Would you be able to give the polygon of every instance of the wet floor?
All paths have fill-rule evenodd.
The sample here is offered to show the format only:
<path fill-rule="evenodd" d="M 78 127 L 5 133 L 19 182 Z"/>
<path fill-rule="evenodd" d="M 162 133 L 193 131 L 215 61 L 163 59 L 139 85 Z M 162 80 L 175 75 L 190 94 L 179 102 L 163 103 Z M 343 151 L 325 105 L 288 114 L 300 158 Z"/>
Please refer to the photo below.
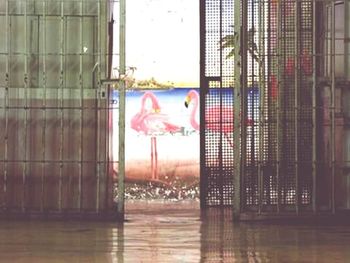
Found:
<path fill-rule="evenodd" d="M 175 203 L 148 203 L 134 202 L 127 205 L 128 212 L 127 221 L 123 224 L 99 222 L 18 222 L 0 221 L 0 262 L 34 262 L 38 263 L 49 262 L 221 262 L 350 262 L 350 226 L 329 225 L 261 224 L 249 224 L 245 223 L 233 224 L 229 212 L 221 213 L 212 211 L 206 215 L 200 215 L 197 202 Z"/>

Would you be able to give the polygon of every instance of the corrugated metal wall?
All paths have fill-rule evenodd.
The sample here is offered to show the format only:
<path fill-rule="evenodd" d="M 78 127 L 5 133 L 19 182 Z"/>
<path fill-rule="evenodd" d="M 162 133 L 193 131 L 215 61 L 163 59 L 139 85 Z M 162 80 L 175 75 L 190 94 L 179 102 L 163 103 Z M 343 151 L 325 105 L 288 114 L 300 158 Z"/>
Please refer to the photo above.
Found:
<path fill-rule="evenodd" d="M 100 215 L 112 211 L 112 198 L 110 178 L 108 174 L 108 96 L 100 80 L 107 77 L 108 32 L 107 27 L 109 16 L 109 1 L 9 1 L 0 3 L 0 90 L 0 120 L 2 129 L 0 131 L 0 199 L 1 215 L 6 215 L 19 213 L 25 215 L 36 214 L 41 215 L 46 214 L 69 215 L 89 213 Z"/>

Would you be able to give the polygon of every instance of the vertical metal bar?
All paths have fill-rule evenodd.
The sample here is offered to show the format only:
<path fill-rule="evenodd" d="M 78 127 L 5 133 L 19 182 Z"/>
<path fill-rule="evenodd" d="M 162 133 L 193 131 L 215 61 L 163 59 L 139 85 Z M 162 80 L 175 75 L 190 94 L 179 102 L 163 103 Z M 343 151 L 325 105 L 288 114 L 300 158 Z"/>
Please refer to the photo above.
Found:
<path fill-rule="evenodd" d="M 120 0 L 120 34 L 119 39 L 120 37 L 119 48 L 120 46 L 119 55 L 119 70 L 121 78 L 120 78 L 119 101 L 119 155 L 118 178 L 118 212 L 122 218 L 124 215 L 124 194 L 125 190 L 124 186 L 125 172 L 125 80 L 121 77 L 125 75 L 125 37 L 126 7 L 126 0 Z"/>
<path fill-rule="evenodd" d="M 241 47 L 241 84 L 240 88 L 241 96 L 241 112 L 240 123 L 241 131 L 240 129 L 241 135 L 241 158 L 240 175 L 242 180 L 244 181 L 243 178 L 246 174 L 245 170 L 247 158 L 246 160 L 247 144 L 247 130 L 246 126 L 247 114 L 247 71 L 248 63 L 247 59 L 248 49 L 248 0 L 242 0 L 242 24 Z M 242 188 L 242 181 L 241 186 Z"/>
<path fill-rule="evenodd" d="M 345 40 L 344 47 L 344 60 L 345 58 L 344 64 L 345 76 L 348 82 L 349 80 L 350 82 L 350 1 L 346 1 L 346 0 L 344 2 L 344 31 L 344 36 Z"/>
<path fill-rule="evenodd" d="M 206 72 L 205 74 L 206 66 L 206 34 L 207 36 L 206 27 L 206 1 L 200 1 L 200 63 L 200 205 L 201 209 L 205 209 L 207 206 L 207 199 L 206 201 L 207 193 L 208 178 L 205 167 L 206 159 L 206 144 L 205 121 L 205 117 L 204 115 L 206 106 L 205 99 L 207 95 L 208 86 L 209 84 L 206 78 Z"/>
<path fill-rule="evenodd" d="M 223 133 L 225 133 L 225 131 L 223 131 L 223 113 L 222 109 L 223 105 L 222 91 L 223 83 L 222 85 L 223 79 L 222 77 L 223 73 L 223 60 L 222 58 L 223 54 L 222 49 L 220 49 L 219 64 L 219 69 L 220 79 L 219 86 L 220 90 L 219 97 L 219 102 L 220 108 L 219 115 L 220 125 L 219 144 L 218 154 L 219 166 L 219 175 L 220 173 L 218 185 L 220 197 L 220 206 L 222 207 L 224 203 L 223 182 L 223 157 L 224 159 L 223 152 Z M 222 19 L 223 13 L 223 6 L 222 1 L 220 1 L 219 6 L 220 13 L 219 20 L 219 42 L 222 37 L 222 27 L 223 23 Z"/>
<path fill-rule="evenodd" d="M 282 81 L 282 74 L 281 65 L 283 65 L 282 50 L 282 6 L 280 1 L 276 1 L 277 8 L 276 6 L 277 12 L 277 21 L 276 23 L 277 31 L 276 35 L 277 39 L 277 50 L 276 52 L 278 64 L 277 69 L 277 83 L 278 88 L 277 95 L 276 120 L 276 135 L 277 139 L 276 144 L 276 179 L 277 187 L 276 185 L 277 191 L 277 213 L 280 213 L 281 209 L 281 197 L 280 178 L 281 166 L 282 168 L 281 159 L 282 154 L 281 149 L 281 135 L 282 137 L 281 128 L 282 130 L 281 122 L 282 98 L 281 98 L 284 83 Z"/>
<path fill-rule="evenodd" d="M 345 32 L 344 37 L 346 41 L 343 42 L 345 42 L 344 49 L 344 60 L 345 58 L 344 64 L 345 76 L 347 81 L 350 81 L 350 1 L 344 1 L 344 26 Z M 347 178 L 347 208 L 350 208 L 350 178 L 348 175 Z M 346 159 L 347 163 L 349 160 L 349 155 L 350 153 L 348 148 L 346 153 L 345 153 L 347 157 Z M 348 117 L 350 113 L 349 109 L 347 106 L 347 111 L 346 113 Z M 349 94 L 349 92 L 347 89 L 347 94 Z M 349 105 L 349 102 L 346 103 Z M 347 140 L 349 139 L 348 137 Z"/>
<path fill-rule="evenodd" d="M 240 120 L 241 104 L 241 65 L 242 67 L 241 60 L 241 41 L 241 27 L 242 29 L 241 20 L 241 1 L 235 0 L 234 5 L 234 35 L 236 36 L 235 40 L 234 59 L 234 143 L 235 147 L 234 151 L 235 169 L 233 176 L 234 192 L 234 198 L 233 215 L 235 219 L 239 219 L 240 214 L 242 205 L 241 204 L 241 161 L 242 159 L 240 154 L 241 150 L 244 146 L 241 142 L 241 124 Z"/>
<path fill-rule="evenodd" d="M 11 54 L 10 41 L 10 34 L 11 28 L 9 18 L 9 1 L 6 1 L 6 46 L 7 52 L 6 59 L 5 86 L 5 101 L 4 105 L 5 125 L 4 150 L 4 184 L 3 189 L 4 195 L 3 208 L 7 210 L 7 187 L 8 167 L 8 132 L 9 114 L 8 110 L 9 104 L 9 87 L 10 83 L 9 62 Z"/>
<path fill-rule="evenodd" d="M 27 21 L 27 3 L 25 0 L 24 5 L 25 5 L 24 10 L 24 44 L 25 48 L 24 61 L 24 127 L 23 131 L 24 149 L 23 155 L 24 155 L 23 161 L 22 182 L 23 186 L 22 199 L 22 212 L 25 212 L 26 206 L 26 201 L 25 203 L 26 198 L 25 194 L 26 186 L 27 161 L 27 130 L 28 122 L 27 120 L 28 116 L 27 112 L 28 108 L 28 42 Z"/>
<path fill-rule="evenodd" d="M 264 39 L 265 33 L 265 2 L 260 1 L 258 10 L 259 24 L 259 33 L 258 31 L 259 37 L 258 59 L 259 75 L 259 104 L 258 108 L 259 112 L 258 120 L 259 120 L 258 126 L 259 130 L 258 143 L 259 141 L 258 156 L 258 180 L 259 202 L 258 212 L 261 213 L 262 208 L 263 182 L 263 176 L 262 169 L 264 154 L 264 130 L 265 108 L 265 61 L 265 56 L 264 58 L 265 52 L 264 43 L 265 37 Z M 253 98 L 255 96 L 253 90 Z M 253 122 L 253 129 L 255 124 Z M 254 104 L 254 98 L 252 102 Z"/>
<path fill-rule="evenodd" d="M 295 0 L 295 10 L 294 25 L 295 29 L 294 42 L 294 58 L 295 62 L 294 73 L 294 119 L 294 148 L 295 152 L 294 155 L 295 177 L 295 182 L 296 192 L 295 190 L 296 198 L 296 206 L 295 204 L 296 213 L 299 214 L 299 206 L 300 202 L 299 198 L 300 194 L 299 183 L 299 88 L 300 84 L 299 77 L 299 56 L 300 52 L 299 48 L 300 38 L 299 22 L 300 18 L 300 14 L 299 1 Z"/>
<path fill-rule="evenodd" d="M 96 158 L 96 172 L 97 176 L 96 201 L 96 213 L 100 212 L 99 211 L 100 195 L 100 127 L 99 123 L 100 121 L 100 110 L 101 106 L 100 103 L 100 99 L 97 95 L 96 99 L 97 101 L 97 129 L 96 133 L 97 137 L 96 144 L 97 151 Z M 101 23 L 101 3 L 100 1 L 96 4 L 98 5 L 97 16 L 98 14 L 97 22 L 98 24 L 97 29 L 98 39 L 97 43 L 98 49 L 98 89 L 100 92 L 101 88 L 100 80 L 101 78 L 101 69 L 100 65 L 101 61 L 101 28 L 102 30 Z"/>
<path fill-rule="evenodd" d="M 276 1 L 277 9 L 277 20 L 276 24 L 277 28 L 276 36 L 277 46 L 276 54 L 278 63 L 277 68 L 277 95 L 276 118 L 276 135 L 277 139 L 276 144 L 276 170 L 277 192 L 277 213 L 280 213 L 281 209 L 281 189 L 280 184 L 281 178 L 280 180 L 281 164 L 281 157 L 282 153 L 281 149 L 282 145 L 281 146 L 282 136 L 281 130 L 282 128 L 281 124 L 282 96 L 282 89 L 284 84 L 282 81 L 282 74 L 281 65 L 283 65 L 282 54 L 282 6 L 281 1 Z"/>
<path fill-rule="evenodd" d="M 251 66 L 247 70 L 248 74 L 248 78 L 247 83 L 251 83 L 247 85 L 247 115 L 245 120 L 246 128 L 248 131 L 247 122 L 249 112 L 251 112 L 252 124 L 250 128 L 249 126 L 250 134 L 249 143 L 250 147 L 249 158 L 250 165 L 252 168 L 251 175 L 257 177 L 256 186 L 254 186 L 254 191 L 256 191 L 256 197 L 258 204 L 258 213 L 261 214 L 261 204 L 262 198 L 260 190 L 261 186 L 261 174 L 258 167 L 259 165 L 259 156 L 256 155 L 257 147 L 256 143 L 256 138 L 258 138 L 257 129 L 260 124 L 260 120 L 257 119 L 256 112 L 257 111 L 259 112 L 260 100 L 259 101 L 259 106 L 256 108 L 255 101 L 255 96 L 254 89 L 259 80 L 260 67 L 259 64 L 256 68 L 255 60 L 253 55 L 258 48 L 260 45 L 255 43 L 255 34 L 259 28 L 256 24 L 256 16 L 261 14 L 256 13 L 256 5 L 258 4 L 253 1 L 249 1 L 250 7 L 249 14 L 247 18 L 249 23 L 251 23 L 251 27 L 249 30 L 249 24 L 248 27 L 248 45 L 253 45 L 249 43 L 250 42 L 254 43 L 254 47 L 246 46 L 251 49 L 251 53 L 250 63 L 251 64 L 247 63 L 247 67 Z M 252 90 L 250 99 L 249 97 L 249 92 L 248 90 L 250 84 Z M 248 101 L 250 100 L 250 110 L 248 110 Z M 257 77 L 255 73 L 257 68 L 258 72 Z M 259 55 L 256 56 L 258 57 L 257 61 L 259 61 Z M 248 70 L 252 72 L 250 74 Z M 258 168 L 258 170 L 255 169 Z"/>
<path fill-rule="evenodd" d="M 317 18 L 316 20 L 317 12 L 316 10 L 317 6 L 316 0 L 313 0 L 313 35 L 312 39 L 313 45 L 313 59 L 312 63 L 313 67 L 313 72 L 312 79 L 313 77 L 312 90 L 312 125 L 313 123 L 312 130 L 312 190 L 312 208 L 314 213 L 318 212 L 317 211 L 317 154 L 317 148 L 316 150 L 317 144 L 317 99 L 317 69 L 316 65 L 317 61 Z"/>
<path fill-rule="evenodd" d="M 59 101 L 60 109 L 60 137 L 59 156 L 60 160 L 59 173 L 59 189 L 58 204 L 59 210 L 61 213 L 62 209 L 62 188 L 63 182 L 62 184 L 63 176 L 63 154 L 64 132 L 64 112 L 63 107 L 64 107 L 63 103 L 64 91 L 64 21 L 65 23 L 64 14 L 64 3 L 65 2 L 61 1 L 61 10 L 60 33 L 60 81 L 59 85 L 60 85 L 59 89 L 60 93 L 60 103 Z"/>
<path fill-rule="evenodd" d="M 43 212 L 45 203 L 44 204 L 45 198 L 44 192 L 45 190 L 45 171 L 46 159 L 45 161 L 46 155 L 46 145 L 45 141 L 46 137 L 46 90 L 46 57 L 47 55 L 46 46 L 46 3 L 44 0 L 42 3 L 43 13 L 42 20 L 43 18 L 42 25 L 42 29 L 41 31 L 43 35 L 42 61 L 43 69 L 42 75 L 43 87 L 42 112 L 43 123 L 42 130 L 42 167 L 41 188 L 41 212 Z"/>
<path fill-rule="evenodd" d="M 331 208 L 333 215 L 336 209 L 335 204 L 336 206 L 335 199 L 335 174 L 336 170 L 335 155 L 335 103 L 335 90 L 336 86 L 335 71 L 335 3 L 332 2 L 331 7 L 331 107 L 330 112 L 331 110 L 331 141 L 330 145 L 331 149 Z"/>
<path fill-rule="evenodd" d="M 79 38 L 79 49 L 80 47 L 79 56 L 79 75 L 80 97 L 80 122 L 79 133 L 80 137 L 79 152 L 80 159 L 79 166 L 79 170 L 78 191 L 78 210 L 81 211 L 82 207 L 82 187 L 83 165 L 83 129 L 84 111 L 83 113 L 84 102 L 83 98 L 84 96 L 83 91 L 84 93 L 83 86 L 83 32 L 83 0 L 80 0 L 80 15 L 79 22 L 80 26 L 79 27 L 80 31 Z"/>
<path fill-rule="evenodd" d="M 330 33 L 331 29 L 330 13 L 331 9 L 329 7 L 329 3 L 325 3 L 327 4 L 324 4 L 326 12 L 325 13 L 325 26 L 326 30 L 325 34 L 326 40 L 324 44 L 324 50 L 325 54 L 326 54 L 324 59 L 326 60 L 324 61 L 325 67 L 325 73 L 327 77 L 330 77 L 330 63 L 331 65 L 330 56 L 330 52 L 331 54 L 330 47 L 330 41 L 331 37 Z"/>
<path fill-rule="evenodd" d="M 13 184 L 13 179 L 14 173 L 19 173 L 22 163 L 20 159 L 23 149 L 17 149 L 15 152 L 15 160 L 13 160 L 13 157 L 10 157 L 10 163 L 12 163 L 13 174 L 12 175 L 12 186 Z M 14 92 L 10 92 L 9 101 L 10 99 L 10 110 L 15 103 L 11 102 L 11 98 L 18 101 L 22 98 L 21 96 L 20 87 L 13 85 L 14 89 L 11 90 Z M 17 109 L 12 109 L 14 114 L 12 118 L 16 126 L 20 127 L 21 121 L 21 113 L 22 107 L 18 105 Z M 18 18 L 14 16 L 17 7 L 21 6 L 21 3 L 13 2 L 14 8 L 12 12 L 10 10 L 10 17 L 13 17 L 15 21 L 17 20 L 19 24 Z M 15 62 L 12 65 L 16 64 L 16 59 L 20 59 L 19 52 L 14 51 L 15 54 L 13 62 Z M 19 142 L 20 140 L 20 135 L 21 133 L 19 129 L 16 133 L 16 141 Z M 15 188 L 16 194 L 21 200 L 20 186 L 19 188 Z M 10 198 L 12 205 L 14 205 L 14 199 L 12 195 Z M 9 140 L 9 148 L 10 150 L 12 145 L 13 141 Z M 10 41 L 12 41 L 12 37 L 10 33 Z M 10 82 L 10 91 L 11 89 L 11 80 Z M 12 71 L 17 73 L 17 70 Z M 23 55 L 23 50 L 21 51 L 22 55 Z M 21 19 L 23 16 L 21 13 Z M 10 72 L 11 70 L 11 64 L 10 66 Z M 21 203 L 19 206 L 22 207 Z M 13 43 L 15 43 L 15 38 Z M 23 90 L 23 85 L 21 87 Z M 15 205 L 17 206 L 17 201 Z M 11 97 L 11 93 L 13 94 Z M 9 131 L 11 132 L 11 128 Z M 12 23 L 12 21 L 9 22 Z"/>

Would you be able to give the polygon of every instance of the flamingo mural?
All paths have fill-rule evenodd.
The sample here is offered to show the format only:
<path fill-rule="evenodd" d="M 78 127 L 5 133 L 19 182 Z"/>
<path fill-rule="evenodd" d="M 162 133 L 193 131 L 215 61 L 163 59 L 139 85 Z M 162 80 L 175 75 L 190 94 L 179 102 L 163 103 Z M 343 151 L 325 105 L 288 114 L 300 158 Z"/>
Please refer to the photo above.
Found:
<path fill-rule="evenodd" d="M 212 106 L 206 109 L 205 118 L 206 128 L 214 132 L 222 132 L 231 147 L 235 147 L 229 135 L 230 133 L 234 131 L 234 124 L 233 126 L 234 118 L 234 108 L 231 106 L 225 106 L 221 105 L 219 106 Z M 193 107 L 190 116 L 190 121 L 191 125 L 195 130 L 199 130 L 199 124 L 196 118 L 197 113 L 199 105 L 199 93 L 195 90 L 190 90 L 187 94 L 185 101 L 185 106 L 189 107 L 190 103 L 192 102 L 194 106 Z M 247 125 L 251 126 L 253 122 L 252 120 L 247 120 Z"/>
<path fill-rule="evenodd" d="M 231 147 L 233 147 L 233 143 L 228 134 L 234 130 L 232 123 L 234 119 L 234 112 L 233 107 L 227 106 L 213 106 L 206 109 L 205 119 L 206 127 L 210 130 L 216 132 L 222 132 Z M 185 101 L 185 106 L 188 107 L 192 101 L 193 107 L 190 116 L 190 121 L 191 125 L 195 130 L 199 130 L 199 124 L 196 118 L 197 113 L 199 105 L 199 93 L 195 90 L 190 90 L 187 94 Z"/>
<path fill-rule="evenodd" d="M 158 163 L 157 140 L 157 136 L 166 133 L 173 133 L 178 131 L 182 128 L 180 126 L 173 124 L 169 121 L 169 116 L 165 114 L 161 113 L 161 108 L 158 100 L 154 93 L 148 91 L 144 93 L 141 99 L 141 108 L 139 112 L 134 115 L 131 119 L 130 124 L 131 128 L 141 134 L 151 136 L 151 178 L 154 180 L 158 180 Z M 149 109 L 146 108 L 146 103 L 147 99 L 151 101 L 151 108 Z"/>
<path fill-rule="evenodd" d="M 196 120 L 197 116 L 198 109 L 199 105 L 199 96 L 198 92 L 194 90 L 190 90 L 187 95 L 185 99 L 185 107 L 188 108 L 191 101 L 193 101 L 193 107 L 190 116 L 190 123 L 193 128 L 194 129 L 198 131 L 199 131 L 199 127 L 200 128 L 198 120 Z"/>

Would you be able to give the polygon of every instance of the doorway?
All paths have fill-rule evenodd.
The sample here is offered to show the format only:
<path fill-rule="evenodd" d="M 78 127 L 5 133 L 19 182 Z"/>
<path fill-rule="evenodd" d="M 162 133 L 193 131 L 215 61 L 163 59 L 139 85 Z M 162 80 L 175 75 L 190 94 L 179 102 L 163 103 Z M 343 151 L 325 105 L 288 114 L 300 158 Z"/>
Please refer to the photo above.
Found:
<path fill-rule="evenodd" d="M 125 177 L 125 201 L 142 200 L 174 201 L 195 200 L 198 204 L 199 194 L 199 100 L 194 99 L 185 106 L 185 102 L 189 92 L 199 95 L 199 33 L 192 32 L 198 32 L 199 22 L 199 4 L 197 0 L 185 1 L 134 0 L 127 3 L 126 10 L 126 58 L 127 74 L 126 84 L 125 141 L 125 158 L 126 162 Z M 112 150 L 113 160 L 118 160 L 118 88 L 111 92 L 114 108 L 112 126 Z M 118 75 L 119 28 L 115 25 L 114 30 L 115 41 L 113 61 L 114 73 Z M 117 25 L 120 7 L 116 5 L 115 20 Z M 118 165 L 115 161 L 114 169 L 117 170 Z"/>

